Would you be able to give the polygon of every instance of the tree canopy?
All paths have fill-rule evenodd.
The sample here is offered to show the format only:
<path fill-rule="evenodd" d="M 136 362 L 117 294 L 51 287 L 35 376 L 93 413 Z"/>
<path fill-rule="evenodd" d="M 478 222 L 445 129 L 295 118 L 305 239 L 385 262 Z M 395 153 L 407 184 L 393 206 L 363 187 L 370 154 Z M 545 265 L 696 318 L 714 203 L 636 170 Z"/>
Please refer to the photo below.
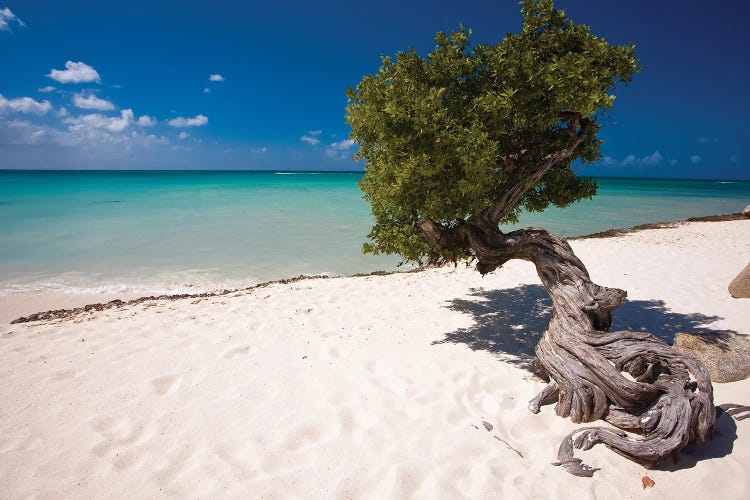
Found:
<path fill-rule="evenodd" d="M 465 221 L 482 219 L 492 224 L 516 221 L 521 210 L 540 211 L 551 205 L 562 207 L 595 194 L 597 186 L 593 180 L 577 176 L 572 167 L 573 163 L 597 161 L 601 142 L 597 136 L 600 125 L 595 119 L 614 104 L 613 90 L 617 81 L 628 82 L 639 69 L 633 46 L 610 45 L 607 41 L 590 33 L 589 27 L 571 22 L 562 10 L 554 8 L 552 0 L 526 0 L 521 3 L 522 29 L 519 34 L 507 34 L 497 45 L 470 44 L 471 31 L 463 27 L 449 35 L 437 32 L 435 49 L 424 57 L 411 48 L 392 57 L 383 57 L 379 72 L 364 77 L 357 87 L 348 89 L 347 120 L 351 127 L 351 137 L 360 147 L 356 157 L 365 161 L 366 172 L 359 185 L 371 206 L 375 222 L 363 251 L 400 254 L 404 259 L 418 261 L 436 254 L 453 258 L 469 254 L 467 249 L 437 249 L 420 238 L 419 221 L 428 220 L 442 227 L 453 228 Z"/>

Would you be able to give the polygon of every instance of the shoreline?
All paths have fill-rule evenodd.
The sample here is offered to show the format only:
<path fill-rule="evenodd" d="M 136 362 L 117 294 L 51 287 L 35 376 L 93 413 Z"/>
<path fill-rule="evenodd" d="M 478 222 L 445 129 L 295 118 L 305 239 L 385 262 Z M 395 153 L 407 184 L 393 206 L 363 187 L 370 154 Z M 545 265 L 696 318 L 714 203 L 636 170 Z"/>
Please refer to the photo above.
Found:
<path fill-rule="evenodd" d="M 547 325 L 551 302 L 531 263 L 513 259 L 499 271 L 483 276 L 463 264 L 376 276 L 297 280 L 223 295 L 177 300 L 150 300 L 70 317 L 0 326 L 0 399 L 3 403 L 0 425 L 0 496 L 16 498 L 242 497 L 288 498 L 493 498 L 630 499 L 652 494 L 662 498 L 745 498 L 750 490 L 750 420 L 736 421 L 722 413 L 715 424 L 718 431 L 708 442 L 687 447 L 676 461 L 648 470 L 600 445 L 577 455 L 599 471 L 591 478 L 577 478 L 552 465 L 561 440 L 581 426 L 556 415 L 552 404 L 532 415 L 526 405 L 544 386 L 531 369 L 534 348 Z M 732 299 L 726 286 L 750 259 L 749 220 L 686 223 L 634 232 L 609 239 L 593 238 L 569 242 L 595 282 L 628 291 L 628 300 L 614 312 L 612 330 L 649 331 L 670 345 L 678 332 L 750 335 L 750 299 Z M 748 404 L 750 378 L 736 382 L 713 384 L 715 404 Z M 644 493 L 641 480 L 646 475 L 656 483 Z"/>
<path fill-rule="evenodd" d="M 419 273 L 432 266 L 423 266 L 404 271 L 375 271 L 368 273 L 359 273 L 343 276 L 305 275 L 266 281 L 242 288 L 217 290 L 188 294 L 172 294 L 146 295 L 133 292 L 94 294 L 66 294 L 55 292 L 20 292 L 14 295 L 24 296 L 28 294 L 45 297 L 67 297 L 60 302 L 71 302 L 70 297 L 79 298 L 83 300 L 72 300 L 75 305 L 68 308 L 57 308 L 22 314 L 9 318 L 13 313 L 0 313 L 0 324 L 4 317 L 11 324 L 16 324 L 56 319 L 66 319 L 85 313 L 102 311 L 107 309 L 131 306 L 151 301 L 171 301 L 225 296 L 234 293 L 248 292 L 278 284 L 289 284 L 306 280 L 351 278 L 373 276 L 384 276 L 407 273 Z M 655 229 L 666 229 L 693 222 L 720 222 L 750 220 L 741 213 L 731 213 L 688 218 L 683 220 L 643 224 L 627 228 L 616 228 L 580 236 L 565 238 L 571 241 L 620 237 L 641 231 Z M 108 301 L 86 302 L 102 296 L 112 299 Z M 0 311 L 10 308 L 3 304 L 4 297 L 0 297 Z"/>

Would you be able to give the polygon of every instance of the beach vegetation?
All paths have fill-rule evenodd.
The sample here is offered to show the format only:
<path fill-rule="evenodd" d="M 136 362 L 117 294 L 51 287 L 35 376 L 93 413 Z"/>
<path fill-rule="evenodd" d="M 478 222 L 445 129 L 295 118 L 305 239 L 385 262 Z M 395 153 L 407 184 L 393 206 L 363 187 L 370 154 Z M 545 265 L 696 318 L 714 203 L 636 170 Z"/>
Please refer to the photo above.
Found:
<path fill-rule="evenodd" d="M 701 363 L 677 351 L 648 332 L 609 332 L 613 311 L 626 300 L 626 291 L 595 284 L 567 241 L 538 227 L 503 232 L 499 225 L 518 221 L 522 211 L 540 211 L 550 206 L 563 207 L 596 194 L 596 182 L 576 174 L 576 165 L 597 161 L 600 156 L 602 117 L 614 105 L 616 84 L 630 82 L 640 70 L 633 45 L 613 45 L 593 34 L 588 26 L 574 23 L 549 0 L 526 0 L 521 3 L 522 25 L 519 33 L 506 34 L 497 44 L 471 44 L 471 31 L 463 26 L 449 34 L 437 33 L 435 49 L 424 57 L 412 48 L 382 59 L 379 70 L 348 90 L 347 119 L 366 171 L 359 185 L 371 207 L 374 222 L 364 252 L 398 254 L 408 261 L 433 262 L 468 258 L 482 275 L 497 270 L 513 258 L 532 262 L 554 305 L 550 320 L 535 350 L 539 373 L 550 382 L 528 405 L 536 413 L 542 405 L 556 400 L 556 414 L 580 423 L 604 419 L 618 428 L 642 434 L 639 439 L 614 428 L 590 427 L 574 431 L 560 444 L 557 463 L 573 474 L 590 477 L 595 471 L 573 453 L 601 443 L 649 468 L 693 443 L 699 443 L 711 436 L 716 416 L 709 373 Z"/>
<path fill-rule="evenodd" d="M 574 166 L 600 159 L 599 118 L 613 105 L 616 82 L 629 82 L 639 69 L 633 45 L 613 45 L 591 33 L 589 27 L 571 22 L 562 11 L 554 9 L 550 0 L 522 2 L 523 25 L 520 33 L 506 35 L 498 44 L 471 44 L 471 31 L 463 26 L 450 34 L 437 33 L 435 49 L 424 57 L 411 48 L 390 57 L 383 55 L 379 72 L 364 77 L 357 87 L 348 90 L 347 120 L 351 126 L 351 136 L 360 147 L 356 157 L 365 161 L 366 172 L 359 185 L 371 207 L 375 221 L 364 252 L 398 254 L 407 260 L 422 261 L 441 256 L 451 258 L 470 255 L 445 248 L 435 249 L 425 243 L 416 229 L 420 220 L 429 219 L 452 228 L 464 220 L 488 216 L 500 223 L 516 223 L 522 210 L 541 211 L 551 205 L 563 208 L 580 199 L 593 197 L 598 186 L 594 180 L 576 175 Z"/>

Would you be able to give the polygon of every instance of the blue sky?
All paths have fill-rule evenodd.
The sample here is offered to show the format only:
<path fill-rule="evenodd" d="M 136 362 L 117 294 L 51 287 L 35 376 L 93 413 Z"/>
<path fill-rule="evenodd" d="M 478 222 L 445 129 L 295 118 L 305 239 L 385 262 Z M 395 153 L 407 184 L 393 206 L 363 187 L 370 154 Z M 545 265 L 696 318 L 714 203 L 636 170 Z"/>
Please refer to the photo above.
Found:
<path fill-rule="evenodd" d="M 423 54 L 431 50 L 435 31 L 449 31 L 461 23 L 473 29 L 473 42 L 497 42 L 506 32 L 518 32 L 521 20 L 516 1 L 325 2 L 228 2 L 154 1 L 106 2 L 94 1 L 0 0 L 0 168 L 72 168 L 361 169 L 349 158 L 353 150 L 344 117 L 345 89 L 378 68 L 380 54 L 390 55 L 411 45 Z M 595 166 L 584 166 L 582 173 L 591 175 L 750 179 L 750 132 L 747 126 L 750 30 L 744 25 L 750 16 L 750 3 L 743 1 L 684 1 L 558 0 L 556 6 L 612 43 L 634 42 L 644 71 L 628 86 L 618 89 L 615 109 L 609 113 L 602 135 L 604 158 Z"/>

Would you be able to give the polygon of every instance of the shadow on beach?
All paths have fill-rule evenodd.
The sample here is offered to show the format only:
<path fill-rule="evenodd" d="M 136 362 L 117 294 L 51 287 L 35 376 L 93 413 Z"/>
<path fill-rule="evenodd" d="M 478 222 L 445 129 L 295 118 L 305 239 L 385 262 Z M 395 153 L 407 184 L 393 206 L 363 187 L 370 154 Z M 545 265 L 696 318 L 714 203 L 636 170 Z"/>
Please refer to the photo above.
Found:
<path fill-rule="evenodd" d="M 472 289 L 472 299 L 456 299 L 448 303 L 447 307 L 452 310 L 471 315 L 474 322 L 472 326 L 447 333 L 444 339 L 433 342 L 437 344 L 448 343 L 465 344 L 473 350 L 486 350 L 497 354 L 505 361 L 535 372 L 533 365 L 534 349 L 546 326 L 552 310 L 552 301 L 542 285 L 523 285 L 512 289 L 490 290 Z M 684 314 L 670 311 L 662 300 L 629 300 L 614 311 L 611 331 L 624 330 L 647 331 L 671 345 L 676 333 L 685 332 L 715 336 L 718 341 L 727 335 L 737 333 L 730 330 L 718 330 L 704 326 L 723 318 L 696 313 Z"/>
<path fill-rule="evenodd" d="M 486 350 L 496 354 L 504 361 L 521 367 L 533 373 L 538 373 L 533 363 L 534 349 L 546 326 L 552 310 L 552 301 L 542 285 L 524 285 L 512 289 L 494 290 L 472 290 L 472 299 L 455 299 L 447 305 L 449 309 L 471 315 L 474 321 L 472 326 L 445 334 L 445 338 L 434 342 L 438 344 L 448 343 L 465 344 L 473 350 Z M 671 345 L 677 333 L 686 332 L 705 335 L 715 338 L 719 345 L 725 337 L 738 333 L 733 331 L 713 329 L 705 326 L 723 318 L 698 313 L 684 314 L 670 311 L 662 300 L 634 300 L 627 302 L 614 311 L 611 331 L 622 330 L 647 331 Z M 656 469 L 671 471 L 694 467 L 699 461 L 726 456 L 732 452 L 733 443 L 737 438 L 737 425 L 733 418 L 722 411 L 717 415 L 716 432 L 708 442 L 687 446 L 675 461 L 667 460 Z"/>
<path fill-rule="evenodd" d="M 672 471 L 692 468 L 700 461 L 724 457 L 732 453 L 734 442 L 737 438 L 737 423 L 733 418 L 724 412 L 719 412 L 716 421 L 714 434 L 705 443 L 693 444 L 689 445 L 682 450 L 678 456 L 666 460 L 657 466 L 655 470 Z"/>

